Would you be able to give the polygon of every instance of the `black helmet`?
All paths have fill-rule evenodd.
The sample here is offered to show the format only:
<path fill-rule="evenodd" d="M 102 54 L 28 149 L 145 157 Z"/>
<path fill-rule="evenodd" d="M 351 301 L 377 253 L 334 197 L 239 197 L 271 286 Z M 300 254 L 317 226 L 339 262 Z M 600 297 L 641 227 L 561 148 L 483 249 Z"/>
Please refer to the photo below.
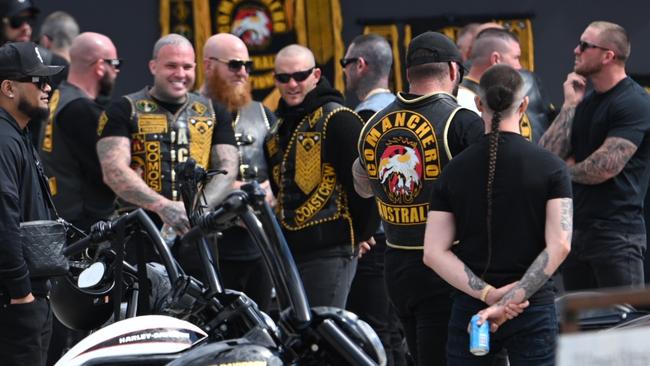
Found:
<path fill-rule="evenodd" d="M 114 281 L 110 280 L 104 280 L 94 286 L 86 288 L 80 288 L 77 284 L 77 276 L 69 275 L 51 278 L 52 286 L 50 296 L 51 308 L 58 320 L 68 328 L 80 330 L 93 330 L 98 328 L 106 322 L 111 316 L 113 312 L 113 302 L 110 292 L 114 285 Z"/>

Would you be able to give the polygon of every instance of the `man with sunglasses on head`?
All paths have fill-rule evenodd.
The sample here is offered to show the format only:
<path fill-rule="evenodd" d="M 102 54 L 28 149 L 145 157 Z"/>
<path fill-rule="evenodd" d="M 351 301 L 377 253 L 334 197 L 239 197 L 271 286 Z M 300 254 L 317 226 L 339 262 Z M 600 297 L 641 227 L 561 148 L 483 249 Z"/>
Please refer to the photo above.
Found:
<path fill-rule="evenodd" d="M 572 250 L 562 267 L 565 290 L 622 286 L 644 286 L 643 256 L 646 250 L 646 234 L 643 217 L 643 203 L 650 175 L 650 98 L 645 90 L 626 74 L 625 65 L 630 55 L 630 42 L 625 30 L 619 25 L 603 21 L 591 22 L 582 34 L 573 52 L 575 56 L 574 71 L 569 74 L 564 84 L 564 103 L 559 114 L 542 138 L 540 144 L 566 161 L 573 181 L 574 203 L 574 229 Z M 594 89 L 587 91 L 588 80 Z"/>
<path fill-rule="evenodd" d="M 356 267 L 356 249 L 362 246 L 366 248 L 378 224 L 373 200 L 360 198 L 354 191 L 351 167 L 356 155 L 355 147 L 363 122 L 357 114 L 343 106 L 343 97 L 338 91 L 332 88 L 316 65 L 313 53 L 305 47 L 293 44 L 285 47 L 277 54 L 274 75 L 281 97 L 276 113 L 279 118 L 265 147 L 269 161 L 272 188 L 277 198 L 277 208 L 280 223 L 298 267 L 311 306 L 331 306 L 344 308 Z"/>
<path fill-rule="evenodd" d="M 97 144 L 97 151 L 102 168 L 104 181 L 124 202 L 123 208 L 138 206 L 156 214 L 153 219 L 163 223 L 177 234 L 183 234 L 189 230 L 189 223 L 176 178 L 175 168 L 191 157 L 203 168 L 225 170 L 227 174 L 214 176 L 206 186 L 205 193 L 210 208 L 216 206 L 229 192 L 236 176 L 237 154 L 229 113 L 223 109 L 215 111 L 210 100 L 191 91 L 194 85 L 196 61 L 193 47 L 189 40 L 179 34 L 168 34 L 159 39 L 154 46 L 152 59 L 149 63 L 149 69 L 153 76 L 153 86 L 125 96 L 112 104 L 100 118 L 98 133 L 102 136 Z M 202 276 L 198 255 L 193 247 L 184 245 L 179 242 L 173 249 L 185 271 L 194 276 Z"/>
<path fill-rule="evenodd" d="M 429 197 L 434 182 L 451 158 L 479 139 L 484 133 L 483 122 L 477 114 L 458 105 L 454 96 L 463 75 L 462 59 L 459 50 L 451 40 L 440 33 L 428 31 L 414 38 L 409 45 L 406 57 L 406 73 L 409 84 L 409 92 L 398 92 L 396 100 L 373 116 L 365 125 L 358 142 L 358 158 L 353 164 L 356 191 L 364 197 L 375 197 L 386 237 L 385 268 L 385 279 L 388 296 L 395 307 L 404 329 L 409 350 L 417 365 L 444 365 L 446 361 L 447 326 L 451 308 L 451 286 L 423 264 L 423 247 Z"/>
<path fill-rule="evenodd" d="M 267 201 L 272 205 L 274 200 L 268 179 L 269 173 L 264 155 L 263 144 L 269 130 L 276 122 L 275 115 L 262 104 L 252 100 L 251 88 L 249 78 L 253 63 L 250 59 L 246 44 L 237 36 L 227 33 L 220 33 L 209 38 L 204 46 L 203 59 L 206 80 L 201 89 L 201 94 L 212 99 L 214 104 L 224 104 L 233 116 L 233 126 L 239 152 L 239 171 L 233 188 L 238 190 L 246 181 L 257 180 L 267 192 Z M 254 300 L 263 311 L 268 311 L 271 299 L 272 280 L 268 274 L 260 252 L 246 229 L 238 225 L 224 231 L 218 241 L 218 258 L 221 277 L 226 288 L 244 292 Z"/>
<path fill-rule="evenodd" d="M 61 67 L 44 65 L 35 44 L 29 42 L 7 43 L 0 48 L 0 279 L 0 364 L 9 366 L 28 365 L 44 366 L 51 332 L 52 317 L 48 301 L 49 281 L 47 277 L 31 277 L 25 260 L 23 244 L 19 229 L 21 222 L 53 219 L 47 201 L 46 182 L 26 128 L 30 121 L 39 118 L 45 118 L 49 112 L 49 93 L 51 89 L 47 82 L 47 78 L 61 71 Z"/>

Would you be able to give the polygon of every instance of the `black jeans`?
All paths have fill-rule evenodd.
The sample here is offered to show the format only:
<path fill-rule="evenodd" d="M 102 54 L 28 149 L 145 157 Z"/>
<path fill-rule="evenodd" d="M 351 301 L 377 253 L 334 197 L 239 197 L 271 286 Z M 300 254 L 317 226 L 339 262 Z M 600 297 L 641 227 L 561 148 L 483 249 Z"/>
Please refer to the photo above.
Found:
<path fill-rule="evenodd" d="M 358 261 L 357 270 L 350 291 L 347 302 L 347 308 L 369 324 L 376 332 L 382 342 L 386 352 L 388 366 L 397 366 L 407 364 L 402 346 L 403 337 L 400 323 L 395 310 L 389 299 L 384 278 L 384 258 L 386 247 L 384 235 L 375 235 L 376 245 Z"/>
<path fill-rule="evenodd" d="M 258 307 L 264 312 L 268 312 L 271 299 L 272 280 L 267 270 L 263 259 L 261 257 L 253 260 L 228 260 L 221 258 L 219 260 L 219 271 L 223 284 L 227 288 L 243 292 L 257 303 Z"/>
<path fill-rule="evenodd" d="M 296 259 L 296 262 L 310 306 L 330 306 L 345 309 L 346 302 L 352 280 L 356 270 L 357 258 L 350 256 L 336 256 L 332 257 L 317 257 L 307 260 L 302 260 Z"/>
<path fill-rule="evenodd" d="M 570 291 L 599 288 L 626 286 L 635 287 L 642 287 L 644 283 L 644 256 L 646 249 L 646 235 L 593 228 L 588 230 L 574 230 L 571 251 L 561 268 L 565 290 Z"/>
<path fill-rule="evenodd" d="M 423 250 L 404 250 L 388 248 L 385 255 L 385 278 L 388 292 L 390 299 L 394 305 L 404 330 L 409 350 L 417 365 L 423 366 L 436 365 L 446 365 L 447 330 L 451 308 L 451 287 L 422 262 Z"/>
<path fill-rule="evenodd" d="M 27 304 L 10 305 L 8 294 L 0 293 L 0 363 L 4 366 L 40 366 L 45 365 L 51 333 L 52 321 L 52 315 L 49 302 L 45 297 L 36 297 L 35 301 Z"/>
<path fill-rule="evenodd" d="M 558 327 L 554 303 L 541 305 L 532 304 L 517 317 L 504 323 L 496 333 L 490 333 L 490 352 L 486 355 L 478 357 L 469 352 L 469 335 L 467 331 L 471 317 L 479 311 L 488 306 L 480 301 L 463 294 L 459 294 L 454 298 L 449 326 L 448 353 L 448 365 L 471 365 L 492 366 L 495 357 L 503 348 L 507 349 L 510 365 L 535 366 L 550 366 L 555 364 L 555 353 L 558 334 Z"/>

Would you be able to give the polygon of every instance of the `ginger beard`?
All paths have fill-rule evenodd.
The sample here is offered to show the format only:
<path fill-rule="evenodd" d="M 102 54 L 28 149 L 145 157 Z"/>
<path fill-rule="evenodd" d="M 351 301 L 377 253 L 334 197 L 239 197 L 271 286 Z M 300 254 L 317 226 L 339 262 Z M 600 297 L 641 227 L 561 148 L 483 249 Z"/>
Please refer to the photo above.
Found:
<path fill-rule="evenodd" d="M 252 101 L 251 91 L 251 87 L 249 82 L 241 83 L 229 84 L 227 80 L 221 77 L 218 72 L 213 72 L 212 75 L 207 78 L 207 87 L 209 95 L 226 106 L 230 112 L 235 112 Z"/>

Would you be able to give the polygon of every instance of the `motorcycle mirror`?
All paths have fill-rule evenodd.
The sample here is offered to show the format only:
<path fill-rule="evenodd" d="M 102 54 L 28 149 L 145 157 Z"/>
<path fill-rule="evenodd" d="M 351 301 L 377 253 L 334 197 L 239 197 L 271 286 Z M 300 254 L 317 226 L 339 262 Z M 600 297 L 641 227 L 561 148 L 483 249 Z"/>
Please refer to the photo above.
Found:
<path fill-rule="evenodd" d="M 97 286 L 101 281 L 104 276 L 106 269 L 106 265 L 100 262 L 96 262 L 91 265 L 80 273 L 77 282 L 78 288 L 89 288 Z"/>

